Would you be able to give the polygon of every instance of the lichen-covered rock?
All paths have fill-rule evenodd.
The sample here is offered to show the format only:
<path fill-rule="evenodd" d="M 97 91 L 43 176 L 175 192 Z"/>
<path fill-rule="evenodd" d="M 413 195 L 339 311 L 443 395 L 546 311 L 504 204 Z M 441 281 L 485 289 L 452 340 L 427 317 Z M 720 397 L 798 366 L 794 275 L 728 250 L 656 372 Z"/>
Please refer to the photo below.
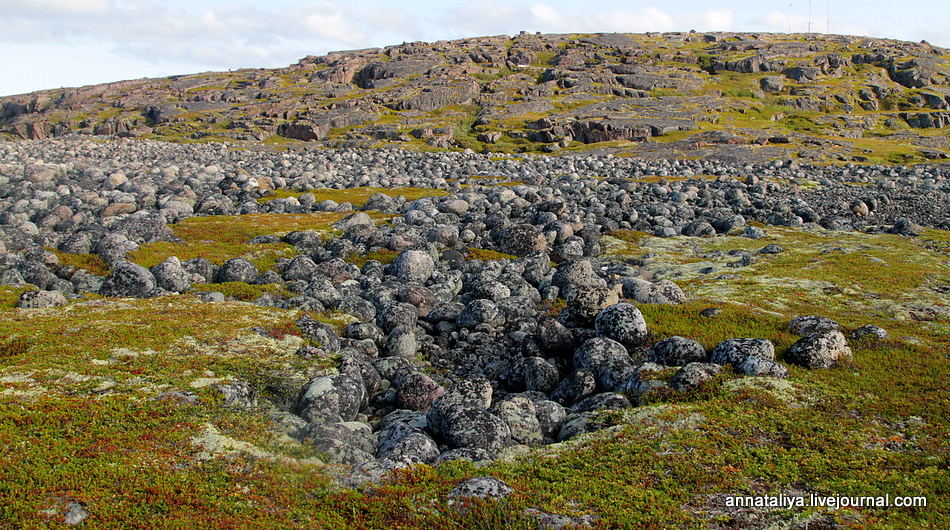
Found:
<path fill-rule="evenodd" d="M 405 409 L 409 409 L 424 412 L 428 410 L 432 403 L 444 393 L 445 389 L 426 374 L 419 372 L 410 372 L 400 378 L 397 382 L 397 389 L 396 393 L 397 405 Z"/>
<path fill-rule="evenodd" d="M 462 407 L 451 409 L 441 415 L 442 422 L 438 424 L 438 433 L 447 446 L 451 448 L 458 448 L 462 447 L 483 449 L 492 453 L 496 453 L 502 449 L 512 444 L 511 431 L 507 423 L 497 416 L 486 411 Z"/>
<path fill-rule="evenodd" d="M 338 441 L 372 455 L 377 452 L 377 438 L 368 424 L 351 421 L 349 422 L 313 423 L 307 426 L 303 433 L 304 438 L 309 439 L 311 443 L 319 446 L 321 441 L 329 439 Z"/>
<path fill-rule="evenodd" d="M 629 379 L 635 368 L 635 364 L 624 346 L 618 342 L 604 337 L 595 337 L 587 341 L 575 350 L 574 360 L 575 366 L 584 368 L 592 372 L 597 382 L 598 387 L 606 391 L 613 391 L 618 389 Z"/>
<path fill-rule="evenodd" d="M 480 448 L 464 447 L 447 451 L 440 454 L 434 463 L 437 465 L 447 462 L 458 460 L 466 461 L 474 463 L 487 463 L 495 459 L 494 453 Z"/>
<path fill-rule="evenodd" d="M 175 256 L 171 256 L 162 262 L 152 267 L 150 271 L 156 280 L 157 287 L 173 292 L 181 293 L 190 289 L 192 285 L 192 274 L 183 268 L 179 259 Z"/>
<path fill-rule="evenodd" d="M 648 356 L 648 361 L 668 366 L 683 366 L 692 362 L 709 362 L 709 356 L 703 346 L 696 341 L 688 338 L 677 336 L 658 341 L 651 346 Z"/>
<path fill-rule="evenodd" d="M 590 261 L 586 259 L 579 259 L 561 263 L 554 273 L 551 279 L 551 285 L 555 286 L 563 290 L 568 287 L 589 286 L 602 286 L 602 281 L 597 275 Z"/>
<path fill-rule="evenodd" d="M 411 304 L 399 302 L 390 302 L 379 311 L 376 316 L 376 324 L 381 328 L 384 333 L 389 334 L 398 326 L 404 326 L 411 329 L 415 328 L 418 318 L 418 309 Z"/>
<path fill-rule="evenodd" d="M 305 255 L 298 255 L 291 260 L 283 274 L 283 278 L 288 281 L 297 280 L 311 281 L 316 273 L 316 263 L 309 257 Z"/>
<path fill-rule="evenodd" d="M 595 394 L 582 400 L 571 407 L 571 413 L 591 412 L 601 410 L 615 410 L 633 407 L 631 403 L 627 397 L 620 393 L 610 392 Z"/>
<path fill-rule="evenodd" d="M 357 466 L 374 459 L 373 454 L 369 453 L 342 441 L 331 438 L 320 438 L 315 439 L 310 442 L 313 447 L 323 455 L 327 463 L 332 464 L 350 466 Z"/>
<path fill-rule="evenodd" d="M 149 270 L 139 265 L 125 261 L 120 261 L 113 268 L 103 282 L 99 292 L 102 296 L 111 297 L 146 297 L 157 287 L 156 280 Z"/>
<path fill-rule="evenodd" d="M 37 286 L 40 290 L 48 290 L 52 283 L 56 280 L 56 276 L 52 273 L 44 263 L 33 259 L 25 259 L 18 264 L 14 270 L 17 271 L 24 282 Z"/>
<path fill-rule="evenodd" d="M 390 265 L 388 270 L 392 275 L 397 277 L 400 281 L 408 283 L 413 282 L 417 282 L 424 283 L 431 276 L 435 269 L 435 264 L 431 255 L 427 252 L 420 250 L 409 249 L 401 252 L 397 257 Z"/>
<path fill-rule="evenodd" d="M 340 351 L 340 339 L 333 328 L 324 323 L 305 315 L 297 321 L 297 325 L 300 330 L 303 337 L 315 341 L 323 347 L 332 352 Z"/>
<path fill-rule="evenodd" d="M 301 417 L 308 422 L 342 422 L 355 420 L 366 398 L 366 391 L 363 379 L 357 374 L 349 372 L 335 375 L 317 377 L 309 383 L 301 399 L 299 408 Z"/>
<path fill-rule="evenodd" d="M 258 403 L 258 393 L 254 387 L 246 381 L 233 380 L 213 385 L 223 395 L 223 403 L 225 406 L 243 409 L 252 409 L 257 407 Z"/>
<path fill-rule="evenodd" d="M 832 368 L 852 359 L 852 352 L 843 333 L 836 330 L 825 330 L 809 334 L 800 339 L 789 348 L 785 357 L 788 362 L 811 369 Z"/>
<path fill-rule="evenodd" d="M 538 391 L 547 393 L 553 390 L 559 382 L 560 378 L 559 372 L 555 366 L 543 358 L 539 357 L 527 357 L 518 361 L 519 365 L 519 371 L 523 377 L 523 384 L 528 391 Z"/>
<path fill-rule="evenodd" d="M 505 422 L 508 426 L 513 440 L 519 444 L 536 445 L 541 444 L 544 438 L 537 416 L 537 412 L 534 402 L 527 397 L 516 394 L 511 394 L 494 405 L 490 410 L 495 415 Z"/>
<path fill-rule="evenodd" d="M 55 291 L 35 290 L 22 293 L 18 300 L 17 307 L 24 309 L 46 308 L 66 305 L 67 301 L 65 297 L 62 293 Z"/>
<path fill-rule="evenodd" d="M 495 327 L 502 325 L 505 321 L 504 316 L 495 303 L 487 299 L 477 299 L 470 302 L 459 314 L 456 320 L 456 325 L 460 327 L 472 329 L 481 324 L 485 324 Z"/>
<path fill-rule="evenodd" d="M 418 350 L 419 344 L 413 329 L 403 325 L 398 325 L 388 335 L 382 351 L 382 356 L 387 357 L 411 357 L 415 356 Z"/>
<path fill-rule="evenodd" d="M 681 288 L 673 282 L 665 279 L 654 283 L 638 278 L 633 277 L 624 279 L 622 286 L 622 292 L 624 297 L 632 299 L 639 303 L 648 304 L 673 304 L 673 305 L 685 303 L 687 299 Z"/>
<path fill-rule="evenodd" d="M 444 394 L 433 402 L 427 413 L 428 428 L 450 448 L 469 447 L 483 449 L 490 452 L 496 452 L 512 443 L 510 429 L 504 421 L 486 411 L 491 403 L 492 388 L 488 380 L 481 378 L 475 378 L 460 381 L 449 387 Z"/>
<path fill-rule="evenodd" d="M 412 432 L 387 447 L 385 451 L 381 450 L 377 456 L 380 459 L 403 460 L 432 464 L 440 455 L 438 444 L 429 436 L 422 432 Z"/>
<path fill-rule="evenodd" d="M 747 358 L 752 356 L 767 360 L 775 360 L 775 354 L 774 346 L 768 339 L 742 338 L 735 338 L 722 341 L 712 351 L 710 357 L 710 362 L 720 365 L 731 365 L 738 368 Z"/>
<path fill-rule="evenodd" d="M 220 283 L 231 282 L 238 282 L 251 283 L 260 275 L 258 270 L 249 260 L 242 258 L 231 258 L 222 264 L 217 272 L 216 281 Z"/>
<path fill-rule="evenodd" d="M 593 372 L 584 368 L 579 368 L 563 379 L 551 393 L 551 400 L 568 407 L 595 393 L 597 389 L 597 380 Z"/>
<path fill-rule="evenodd" d="M 467 479 L 461 482 L 447 494 L 448 499 L 477 499 L 503 498 L 513 493 L 513 488 L 501 480 L 494 477 L 486 476 Z"/>
<path fill-rule="evenodd" d="M 533 400 L 539 426 L 546 441 L 553 441 L 556 437 L 567 415 L 567 409 L 558 403 L 550 400 L 543 394 L 535 392 L 527 392 L 523 394 Z"/>
<path fill-rule="evenodd" d="M 833 320 L 826 317 L 810 315 L 797 317 L 790 321 L 788 328 L 789 332 L 802 337 L 819 331 L 834 330 L 841 330 L 841 326 Z"/>
<path fill-rule="evenodd" d="M 866 325 L 856 329 L 852 332 L 851 337 L 854 340 L 860 340 L 868 338 L 872 338 L 878 340 L 885 340 L 890 337 L 888 332 L 884 329 L 875 325 Z"/>
<path fill-rule="evenodd" d="M 641 312 L 634 305 L 627 303 L 617 303 L 605 308 L 596 315 L 595 322 L 595 328 L 598 335 L 617 341 L 626 348 L 633 349 L 645 344 L 648 332 L 645 320 Z"/>
<path fill-rule="evenodd" d="M 789 373 L 786 367 L 776 361 L 763 359 L 758 357 L 750 356 L 743 363 L 736 367 L 738 373 L 749 376 L 756 376 L 771 377 L 783 379 L 789 377 Z"/>
<path fill-rule="evenodd" d="M 677 391 L 687 391 L 696 389 L 702 386 L 702 384 L 711 379 L 716 375 L 722 372 L 722 365 L 711 363 L 691 363 L 682 367 L 669 381 L 669 386 Z"/>
<path fill-rule="evenodd" d="M 546 250 L 547 244 L 547 240 L 543 233 L 533 225 L 521 223 L 509 227 L 499 234 L 498 241 L 499 247 L 502 252 L 520 257 L 526 256 L 534 252 Z"/>
<path fill-rule="evenodd" d="M 538 341 L 545 355 L 556 357 L 567 357 L 573 355 L 573 352 L 576 347 L 576 341 L 574 336 L 569 329 L 555 319 L 545 315 L 538 320 L 537 331 Z"/>
<path fill-rule="evenodd" d="M 567 289 L 566 296 L 567 307 L 559 314 L 559 320 L 564 321 L 563 316 L 570 315 L 570 320 L 577 325 L 585 326 L 595 319 L 601 311 L 619 302 L 619 294 L 614 290 L 606 287 L 594 286 L 578 286 Z"/>

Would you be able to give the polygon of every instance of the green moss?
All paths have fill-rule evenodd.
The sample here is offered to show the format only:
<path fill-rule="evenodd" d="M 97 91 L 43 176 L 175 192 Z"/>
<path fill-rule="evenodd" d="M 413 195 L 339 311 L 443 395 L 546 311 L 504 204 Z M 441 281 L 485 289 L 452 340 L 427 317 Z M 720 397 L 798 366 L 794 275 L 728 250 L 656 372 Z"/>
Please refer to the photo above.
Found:
<path fill-rule="evenodd" d="M 19 297 L 25 292 L 33 290 L 36 290 L 36 286 L 28 285 L 26 286 L 13 287 L 9 286 L 0 286 L 0 310 L 8 310 L 17 308 Z"/>
<path fill-rule="evenodd" d="M 54 248 L 44 248 L 56 255 L 62 265 L 75 267 L 77 269 L 84 269 L 93 274 L 101 276 L 108 274 L 109 270 L 109 265 L 96 254 L 71 254 L 60 251 Z"/>
<path fill-rule="evenodd" d="M 380 250 L 378 251 L 368 252 L 362 255 L 356 254 L 350 254 L 346 261 L 360 267 L 373 260 L 378 261 L 383 264 L 390 264 L 399 254 L 399 252 L 391 250 Z"/>
<path fill-rule="evenodd" d="M 519 257 L 512 255 L 500 252 L 486 249 L 474 248 L 468 248 L 466 259 L 471 260 L 495 260 L 504 259 L 515 260 Z"/>
<path fill-rule="evenodd" d="M 228 299 L 243 301 L 249 302 L 255 300 L 265 294 L 271 294 L 289 298 L 295 295 L 285 289 L 284 284 L 273 284 L 255 285 L 242 282 L 223 282 L 214 284 L 198 285 L 193 286 L 197 290 L 208 290 L 220 292 Z"/>
<path fill-rule="evenodd" d="M 298 197 L 304 193 L 310 193 L 314 195 L 317 203 L 327 200 L 332 200 L 340 204 L 348 202 L 358 209 L 362 209 L 369 198 L 376 193 L 381 193 L 391 197 L 404 196 L 408 202 L 419 198 L 445 196 L 447 192 L 441 189 L 410 187 L 384 188 L 367 187 L 358 187 L 342 189 L 317 189 L 304 191 L 282 190 L 276 190 L 257 200 L 260 204 L 277 198 Z"/>

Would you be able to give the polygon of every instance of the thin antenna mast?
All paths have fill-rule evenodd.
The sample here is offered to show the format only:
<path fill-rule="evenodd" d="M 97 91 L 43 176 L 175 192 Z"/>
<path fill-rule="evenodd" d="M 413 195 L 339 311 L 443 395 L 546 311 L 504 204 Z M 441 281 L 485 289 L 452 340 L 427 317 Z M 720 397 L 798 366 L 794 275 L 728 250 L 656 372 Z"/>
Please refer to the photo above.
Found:
<path fill-rule="evenodd" d="M 827 0 L 826 24 L 826 34 L 830 34 L 830 0 Z"/>
<path fill-rule="evenodd" d="M 808 17 L 808 33 L 810 34 L 812 31 L 812 0 L 809 0 Z"/>

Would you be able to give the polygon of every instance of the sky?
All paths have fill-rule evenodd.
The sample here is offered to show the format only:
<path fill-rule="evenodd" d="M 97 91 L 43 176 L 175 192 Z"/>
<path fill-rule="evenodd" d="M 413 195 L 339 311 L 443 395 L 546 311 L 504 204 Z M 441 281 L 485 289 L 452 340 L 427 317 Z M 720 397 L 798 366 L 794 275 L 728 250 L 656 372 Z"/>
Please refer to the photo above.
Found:
<path fill-rule="evenodd" d="M 270 68 L 286 66 L 308 55 L 321 55 L 333 51 L 385 46 L 417 41 L 430 42 L 488 35 L 513 35 L 521 31 L 552 33 L 626 32 L 641 33 L 650 31 L 813 32 L 893 38 L 950 47 L 950 3 L 945 0 L 903 0 L 897 3 L 862 0 L 787 0 L 772 2 L 757 0 L 679 0 L 626 2 L 617 0 L 438 1 L 426 0 L 359 0 L 339 1 L 271 0 L 257 3 L 228 0 L 0 0 L 0 96 L 20 94 L 42 89 L 83 86 L 122 80 L 244 68 Z"/>

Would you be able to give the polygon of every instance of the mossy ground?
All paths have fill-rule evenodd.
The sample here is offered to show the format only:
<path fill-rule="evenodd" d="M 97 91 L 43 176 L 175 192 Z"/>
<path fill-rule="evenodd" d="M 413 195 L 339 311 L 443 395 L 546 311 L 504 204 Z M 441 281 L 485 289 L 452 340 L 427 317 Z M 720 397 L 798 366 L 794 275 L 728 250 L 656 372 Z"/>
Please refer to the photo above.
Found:
<path fill-rule="evenodd" d="M 694 338 L 708 348 L 731 336 L 772 339 L 780 361 L 796 338 L 785 330 L 790 318 L 808 313 L 832 317 L 849 330 L 865 324 L 880 324 L 893 338 L 883 341 L 852 341 L 854 364 L 815 372 L 790 365 L 791 379 L 775 382 L 726 374 L 696 393 L 676 394 L 651 406 L 599 415 L 606 430 L 568 443 L 512 453 L 486 468 L 460 463 L 400 471 L 383 484 L 360 492 L 336 489 L 312 448 L 273 435 L 265 411 L 228 409 L 213 384 L 234 378 L 251 382 L 265 397 L 276 391 L 279 374 L 332 372 L 335 360 L 303 361 L 293 354 L 304 341 L 295 334 L 296 311 L 263 308 L 241 302 L 206 304 L 189 295 L 143 300 L 92 299 L 53 309 L 17 310 L 14 302 L 23 289 L 0 289 L 0 527 L 57 528 L 70 501 L 79 501 L 90 514 L 83 526 L 96 528 L 535 528 L 525 509 L 568 515 L 596 514 L 598 528 L 758 528 L 824 518 L 847 528 L 946 528 L 950 521 L 950 378 L 950 323 L 946 311 L 949 274 L 947 232 L 930 231 L 916 238 L 766 227 L 765 240 L 736 237 L 658 239 L 642 233 L 617 233 L 604 246 L 635 258 L 653 251 L 647 266 L 682 285 L 692 301 L 680 306 L 641 306 L 654 340 L 676 335 Z M 201 241 L 240 246 L 253 236 L 328 225 L 334 216 L 202 218 L 174 227 L 188 245 Z M 739 509 L 725 507 L 726 495 L 924 496 L 929 504 L 921 508 Z M 513 486 L 516 492 L 502 503 L 478 503 L 466 511 L 449 507 L 444 495 L 463 478 L 492 474 Z M 253 453 L 207 455 L 193 441 L 210 427 L 225 436 L 257 447 Z M 761 256 L 750 266 L 731 269 L 729 250 L 754 251 L 770 243 L 782 244 L 786 252 Z M 159 395 L 177 391 L 197 394 L 196 405 Z M 347 320 L 346 314 L 316 315 L 336 326 Z M 707 306 L 722 309 L 714 319 L 697 316 Z"/>

